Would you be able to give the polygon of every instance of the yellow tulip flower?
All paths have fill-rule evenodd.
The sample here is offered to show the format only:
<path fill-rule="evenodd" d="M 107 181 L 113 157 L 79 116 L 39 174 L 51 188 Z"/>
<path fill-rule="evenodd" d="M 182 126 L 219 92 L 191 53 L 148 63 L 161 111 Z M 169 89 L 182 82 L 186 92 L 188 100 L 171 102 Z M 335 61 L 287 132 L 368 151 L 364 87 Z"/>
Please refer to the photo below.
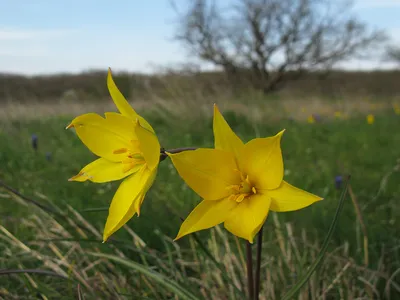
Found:
<path fill-rule="evenodd" d="M 283 180 L 284 170 L 280 142 L 284 130 L 272 137 L 254 139 L 245 144 L 241 140 L 232 130 L 218 110 L 217 106 L 214 106 L 214 115 L 213 126 L 215 141 L 215 149 L 200 149 L 173 154 L 167 153 L 170 157 L 179 174 L 190 187 L 203 198 L 202 202 L 193 210 L 183 223 L 176 238 L 176 240 L 190 233 L 209 228 L 224 222 L 225 228 L 233 234 L 251 242 L 265 221 L 269 211 L 283 212 L 297 210 L 323 199 L 297 188 Z"/>
<path fill-rule="evenodd" d="M 341 118 L 343 116 L 342 112 L 338 111 L 337 110 L 334 114 L 335 118 Z"/>
<path fill-rule="evenodd" d="M 307 122 L 311 124 L 315 123 L 315 119 L 313 115 L 310 115 L 309 117 L 308 115 Z"/>
<path fill-rule="evenodd" d="M 139 116 L 126 100 L 115 84 L 112 78 L 111 70 L 109 69 L 107 80 L 107 84 L 110 94 L 120 113 L 110 112 L 105 113 L 105 118 L 94 113 L 89 113 L 76 117 L 67 128 L 75 128 L 77 135 L 90 151 L 100 157 L 86 166 L 76 175 L 68 180 L 82 182 L 88 180 L 98 183 L 119 180 L 125 178 L 114 195 L 110 207 L 102 239 L 106 241 L 112 234 L 123 226 L 133 216 L 140 213 L 140 207 L 147 192 L 155 178 L 160 156 L 160 145 L 152 127 L 143 117 Z"/>
<path fill-rule="evenodd" d="M 367 123 L 370 125 L 374 123 L 375 119 L 374 115 L 372 114 L 368 114 L 366 120 L 367 118 Z"/>
<path fill-rule="evenodd" d="M 396 115 L 400 115 L 400 106 L 397 104 L 393 104 L 393 109 Z"/>

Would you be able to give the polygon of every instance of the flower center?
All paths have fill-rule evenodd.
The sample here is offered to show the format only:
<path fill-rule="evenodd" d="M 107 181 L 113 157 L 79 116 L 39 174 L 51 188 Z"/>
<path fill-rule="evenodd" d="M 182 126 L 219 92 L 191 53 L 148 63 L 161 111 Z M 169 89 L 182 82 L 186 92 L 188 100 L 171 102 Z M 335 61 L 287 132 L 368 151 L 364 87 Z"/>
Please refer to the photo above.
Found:
<path fill-rule="evenodd" d="M 112 154 L 126 154 L 125 158 L 120 161 L 124 164 L 123 172 L 125 173 L 137 166 L 145 163 L 145 160 L 143 154 L 140 150 L 138 141 L 132 139 L 131 144 L 132 142 L 132 146 L 130 149 L 126 148 L 122 148 L 114 150 Z"/>
<path fill-rule="evenodd" d="M 239 203 L 243 201 L 246 198 L 257 193 L 256 189 L 250 181 L 248 175 L 246 175 L 239 171 L 240 173 L 241 180 L 240 184 L 228 186 L 227 189 L 232 190 L 232 194 L 229 197 L 229 199 L 234 200 Z"/>

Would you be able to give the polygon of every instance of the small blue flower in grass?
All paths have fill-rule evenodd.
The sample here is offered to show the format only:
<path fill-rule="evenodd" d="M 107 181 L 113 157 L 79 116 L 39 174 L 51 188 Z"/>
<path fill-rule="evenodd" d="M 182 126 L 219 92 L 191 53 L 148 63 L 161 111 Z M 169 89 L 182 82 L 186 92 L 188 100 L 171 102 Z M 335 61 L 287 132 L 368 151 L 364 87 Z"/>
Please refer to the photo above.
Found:
<path fill-rule="evenodd" d="M 341 189 L 343 182 L 343 177 L 340 175 L 339 175 L 335 177 L 335 185 L 336 189 Z"/>
<path fill-rule="evenodd" d="M 294 117 L 290 116 L 289 115 L 288 120 L 291 124 L 292 123 L 296 121 L 295 120 Z"/>
<path fill-rule="evenodd" d="M 31 137 L 31 141 L 32 147 L 36 152 L 38 149 L 38 136 L 36 134 L 32 134 Z"/>
<path fill-rule="evenodd" d="M 45 156 L 47 161 L 51 161 L 52 159 L 52 153 L 50 152 L 46 152 Z"/>
<path fill-rule="evenodd" d="M 314 114 L 312 115 L 315 121 L 319 123 L 320 121 L 321 123 L 322 119 L 320 115 L 318 114 Z"/>

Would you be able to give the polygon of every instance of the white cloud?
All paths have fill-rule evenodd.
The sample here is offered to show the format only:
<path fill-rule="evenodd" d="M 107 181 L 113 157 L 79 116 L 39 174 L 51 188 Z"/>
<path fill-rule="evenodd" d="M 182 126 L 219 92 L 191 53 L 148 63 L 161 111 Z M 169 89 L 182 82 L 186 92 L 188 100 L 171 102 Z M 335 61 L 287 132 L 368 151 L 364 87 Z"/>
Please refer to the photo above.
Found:
<path fill-rule="evenodd" d="M 396 28 L 391 28 L 387 29 L 387 33 L 390 37 L 391 38 L 393 43 L 397 43 L 400 44 L 400 27 L 394 27 Z"/>

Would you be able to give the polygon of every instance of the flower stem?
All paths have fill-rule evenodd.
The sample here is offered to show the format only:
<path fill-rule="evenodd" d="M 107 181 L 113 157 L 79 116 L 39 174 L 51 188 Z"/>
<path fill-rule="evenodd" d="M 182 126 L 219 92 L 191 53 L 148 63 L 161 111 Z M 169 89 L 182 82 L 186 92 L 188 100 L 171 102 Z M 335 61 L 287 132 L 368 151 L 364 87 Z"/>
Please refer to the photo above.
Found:
<path fill-rule="evenodd" d="M 260 285 L 260 274 L 261 264 L 262 244 L 263 226 L 262 226 L 258 234 L 257 241 L 257 254 L 256 261 L 255 280 L 255 292 L 254 299 L 257 300 L 259 299 Z"/>
<path fill-rule="evenodd" d="M 252 258 L 252 252 L 251 245 L 247 240 L 246 242 L 247 262 L 247 270 L 248 286 L 249 300 L 253 300 L 254 298 L 254 282 L 253 277 Z"/>
<path fill-rule="evenodd" d="M 171 153 L 173 154 L 178 153 L 185 151 L 197 150 L 197 147 L 181 147 L 183 148 L 178 148 L 170 149 L 166 150 L 163 148 L 160 149 L 160 162 L 166 159 L 169 156 L 166 153 L 166 152 Z"/>

